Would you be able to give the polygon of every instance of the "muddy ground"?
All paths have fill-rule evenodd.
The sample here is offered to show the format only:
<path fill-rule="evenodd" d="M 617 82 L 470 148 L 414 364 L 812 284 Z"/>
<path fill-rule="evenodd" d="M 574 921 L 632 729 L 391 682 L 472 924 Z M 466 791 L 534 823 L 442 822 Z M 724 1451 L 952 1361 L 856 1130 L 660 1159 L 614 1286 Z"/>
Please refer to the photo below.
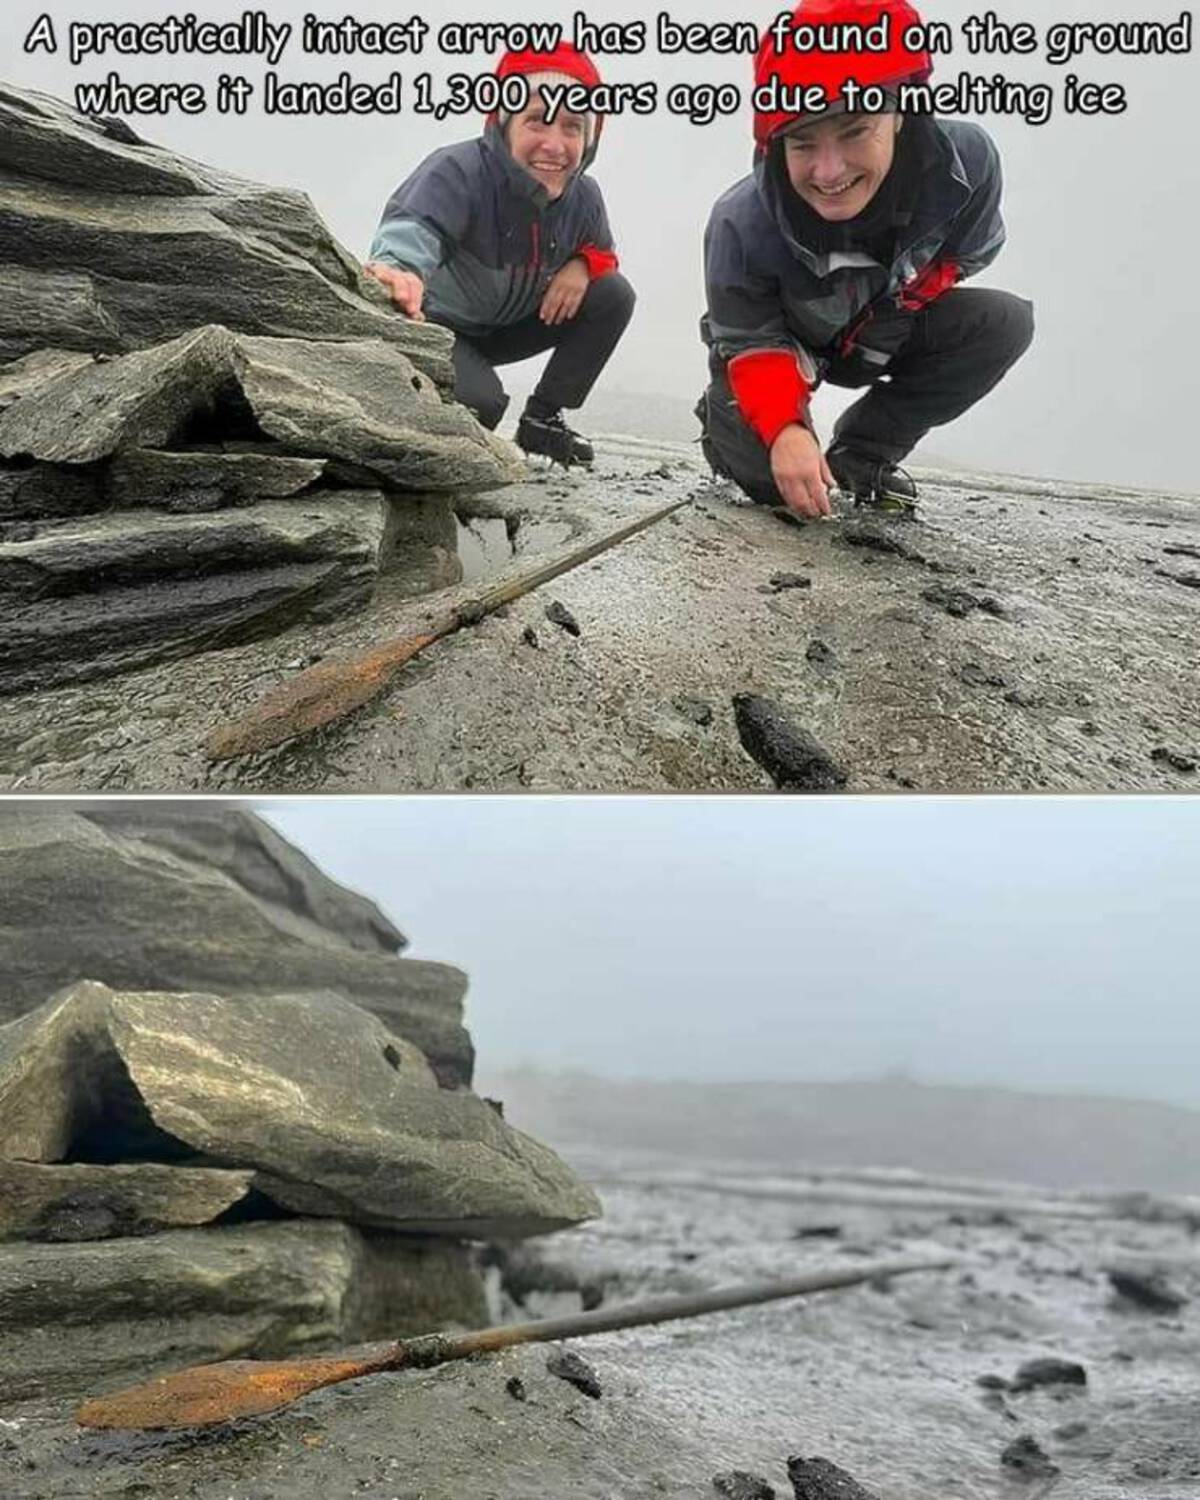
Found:
<path fill-rule="evenodd" d="M 551 472 L 474 502 L 485 512 L 458 528 L 469 567 L 488 576 L 435 596 L 403 598 L 415 579 L 446 579 L 447 555 L 413 556 L 408 574 L 387 584 L 366 614 L 98 682 L 5 700 L 0 735 L 0 790 L 336 792 L 495 791 L 759 791 L 772 783 L 740 745 L 730 704 L 736 693 L 764 694 L 816 737 L 848 773 L 848 791 L 1184 791 L 1200 786 L 1200 499 L 993 476 L 924 473 L 920 522 L 868 521 L 846 512 L 833 522 L 797 527 L 742 502 L 730 485 L 711 481 L 694 448 L 615 439 L 603 444 L 591 474 Z M 436 646 L 407 666 L 391 691 L 346 722 L 276 750 L 214 765 L 202 751 L 208 733 L 306 665 L 418 629 L 437 606 L 604 526 L 689 495 L 692 504 L 668 520 Z M 545 616 L 551 602 L 565 605 L 579 626 L 578 637 Z"/>
<path fill-rule="evenodd" d="M 600 1380 L 602 1395 L 593 1400 L 547 1371 L 545 1350 L 532 1347 L 430 1372 L 385 1375 L 318 1393 L 286 1413 L 207 1433 L 137 1438 L 78 1432 L 66 1403 L 30 1403 L 0 1411 L 0 1461 L 6 1500 L 139 1496 L 201 1500 L 336 1500 L 359 1495 L 378 1500 L 713 1500 L 715 1476 L 737 1469 L 758 1475 L 787 1500 L 786 1458 L 825 1456 L 880 1500 L 1173 1500 L 1200 1495 L 1200 1253 L 1189 1225 L 1081 1218 L 1077 1201 L 1015 1190 L 1007 1207 L 970 1199 L 956 1209 L 915 1207 L 920 1181 L 868 1205 L 850 1173 L 843 1203 L 826 1180 L 816 1198 L 802 1184 L 723 1171 L 709 1183 L 599 1156 L 581 1162 L 605 1198 L 605 1220 L 541 1243 L 539 1264 L 489 1271 L 500 1314 L 537 1315 L 649 1294 L 687 1291 L 898 1253 L 952 1250 L 963 1258 L 959 1269 L 575 1343 Z M 1104 1269 L 1114 1264 L 1160 1269 L 1188 1302 L 1172 1314 L 1150 1311 L 1115 1296 Z M 1019 1366 L 1041 1356 L 1082 1364 L 1086 1383 L 1007 1390 Z M 1031 1470 L 1003 1463 L 1001 1454 L 1019 1439 L 1031 1439 L 1044 1457 Z"/>

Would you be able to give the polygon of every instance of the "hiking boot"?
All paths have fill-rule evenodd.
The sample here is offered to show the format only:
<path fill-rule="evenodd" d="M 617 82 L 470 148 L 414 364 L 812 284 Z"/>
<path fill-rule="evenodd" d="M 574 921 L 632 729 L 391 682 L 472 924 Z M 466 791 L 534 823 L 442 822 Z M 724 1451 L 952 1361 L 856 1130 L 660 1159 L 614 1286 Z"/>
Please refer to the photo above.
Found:
<path fill-rule="evenodd" d="M 858 452 L 844 445 L 835 444 L 827 451 L 826 458 L 840 492 L 853 498 L 856 505 L 866 505 L 882 512 L 912 516 L 917 507 L 918 491 L 915 482 L 903 469 L 884 460 Z"/>
<path fill-rule="evenodd" d="M 587 440 L 567 426 L 560 411 L 546 416 L 533 416 L 526 412 L 520 419 L 515 437 L 516 443 L 525 453 L 544 456 L 564 467 L 580 464 L 592 464 L 594 457 L 593 447 Z"/>

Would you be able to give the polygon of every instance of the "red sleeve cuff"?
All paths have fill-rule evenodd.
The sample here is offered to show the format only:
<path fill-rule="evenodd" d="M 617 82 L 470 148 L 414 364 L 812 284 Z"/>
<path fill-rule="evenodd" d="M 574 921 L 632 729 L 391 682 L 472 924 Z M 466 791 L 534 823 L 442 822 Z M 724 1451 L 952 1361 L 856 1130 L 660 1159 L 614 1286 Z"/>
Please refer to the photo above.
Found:
<path fill-rule="evenodd" d="M 619 261 L 615 250 L 602 250 L 590 244 L 581 245 L 574 254 L 584 260 L 587 267 L 590 280 L 594 280 L 618 268 Z"/>
<path fill-rule="evenodd" d="M 727 378 L 742 417 L 768 448 L 787 425 L 806 421 L 808 403 L 813 387 L 804 374 L 797 356 L 787 350 L 769 349 L 743 353 L 730 360 L 727 367 Z"/>
<path fill-rule="evenodd" d="M 899 291 L 898 298 L 899 306 L 906 311 L 920 311 L 941 296 L 961 278 L 961 267 L 957 261 L 947 258 L 930 264 Z"/>

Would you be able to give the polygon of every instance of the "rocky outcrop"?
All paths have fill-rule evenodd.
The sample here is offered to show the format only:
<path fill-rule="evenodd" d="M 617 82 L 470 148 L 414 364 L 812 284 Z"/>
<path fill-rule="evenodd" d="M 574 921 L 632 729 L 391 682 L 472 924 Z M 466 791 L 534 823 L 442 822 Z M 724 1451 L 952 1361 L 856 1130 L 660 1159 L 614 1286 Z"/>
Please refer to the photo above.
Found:
<path fill-rule="evenodd" d="M 468 1091 L 442 1091 L 421 1052 L 358 1007 L 334 994 L 224 997 L 212 994 L 116 991 L 85 980 L 0 1031 L 0 1159 L 21 1162 L 140 1159 L 214 1163 L 254 1171 L 259 1192 L 283 1209 L 416 1233 L 479 1238 L 517 1238 L 565 1227 L 597 1213 L 597 1200 L 549 1150 L 507 1126 L 495 1109 Z"/>
<path fill-rule="evenodd" d="M 0 1245 L 0 1402 L 118 1388 L 188 1364 L 233 1357 L 274 1357 L 371 1338 L 413 1334 L 451 1325 L 479 1326 L 487 1320 L 480 1284 L 464 1247 L 360 1230 L 344 1223 L 300 1221 L 170 1231 L 140 1239 L 74 1244 Z"/>
<path fill-rule="evenodd" d="M 79 115 L 45 96 L 0 89 L 0 695 L 80 681 L 277 631 L 298 620 L 320 621 L 367 603 L 381 572 L 402 564 L 404 530 L 393 514 L 420 497 L 491 488 L 521 476 L 520 456 L 452 399 L 451 335 L 444 329 L 404 318 L 331 236 L 304 195 L 253 184 L 149 146 L 123 127 Z"/>
<path fill-rule="evenodd" d="M 89 977 L 120 988 L 200 990 L 230 996 L 333 990 L 373 1013 L 423 1052 L 441 1083 L 451 1087 L 469 1084 L 474 1054 L 461 1018 L 466 976 L 450 965 L 396 957 L 399 935 L 372 907 L 320 878 L 276 836 L 240 812 L 170 811 L 171 804 L 94 806 L 87 815 L 47 807 L 9 806 L 0 825 L 0 1022 L 21 1015 L 64 986 Z M 227 839 L 223 853 L 214 858 L 206 850 Z"/>

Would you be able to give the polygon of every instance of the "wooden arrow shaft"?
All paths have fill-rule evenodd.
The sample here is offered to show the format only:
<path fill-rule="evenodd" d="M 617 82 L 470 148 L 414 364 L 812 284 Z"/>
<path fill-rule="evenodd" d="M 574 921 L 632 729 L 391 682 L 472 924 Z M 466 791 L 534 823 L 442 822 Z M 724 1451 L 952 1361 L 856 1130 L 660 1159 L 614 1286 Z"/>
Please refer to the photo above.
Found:
<path fill-rule="evenodd" d="M 585 543 L 537 563 L 443 612 L 418 635 L 394 638 L 364 652 L 315 665 L 264 696 L 245 714 L 213 731 L 206 742 L 206 753 L 213 761 L 263 751 L 341 719 L 385 691 L 399 667 L 435 641 L 481 619 L 566 572 L 572 570 L 653 525 L 690 502 L 685 498 L 644 514 Z"/>

